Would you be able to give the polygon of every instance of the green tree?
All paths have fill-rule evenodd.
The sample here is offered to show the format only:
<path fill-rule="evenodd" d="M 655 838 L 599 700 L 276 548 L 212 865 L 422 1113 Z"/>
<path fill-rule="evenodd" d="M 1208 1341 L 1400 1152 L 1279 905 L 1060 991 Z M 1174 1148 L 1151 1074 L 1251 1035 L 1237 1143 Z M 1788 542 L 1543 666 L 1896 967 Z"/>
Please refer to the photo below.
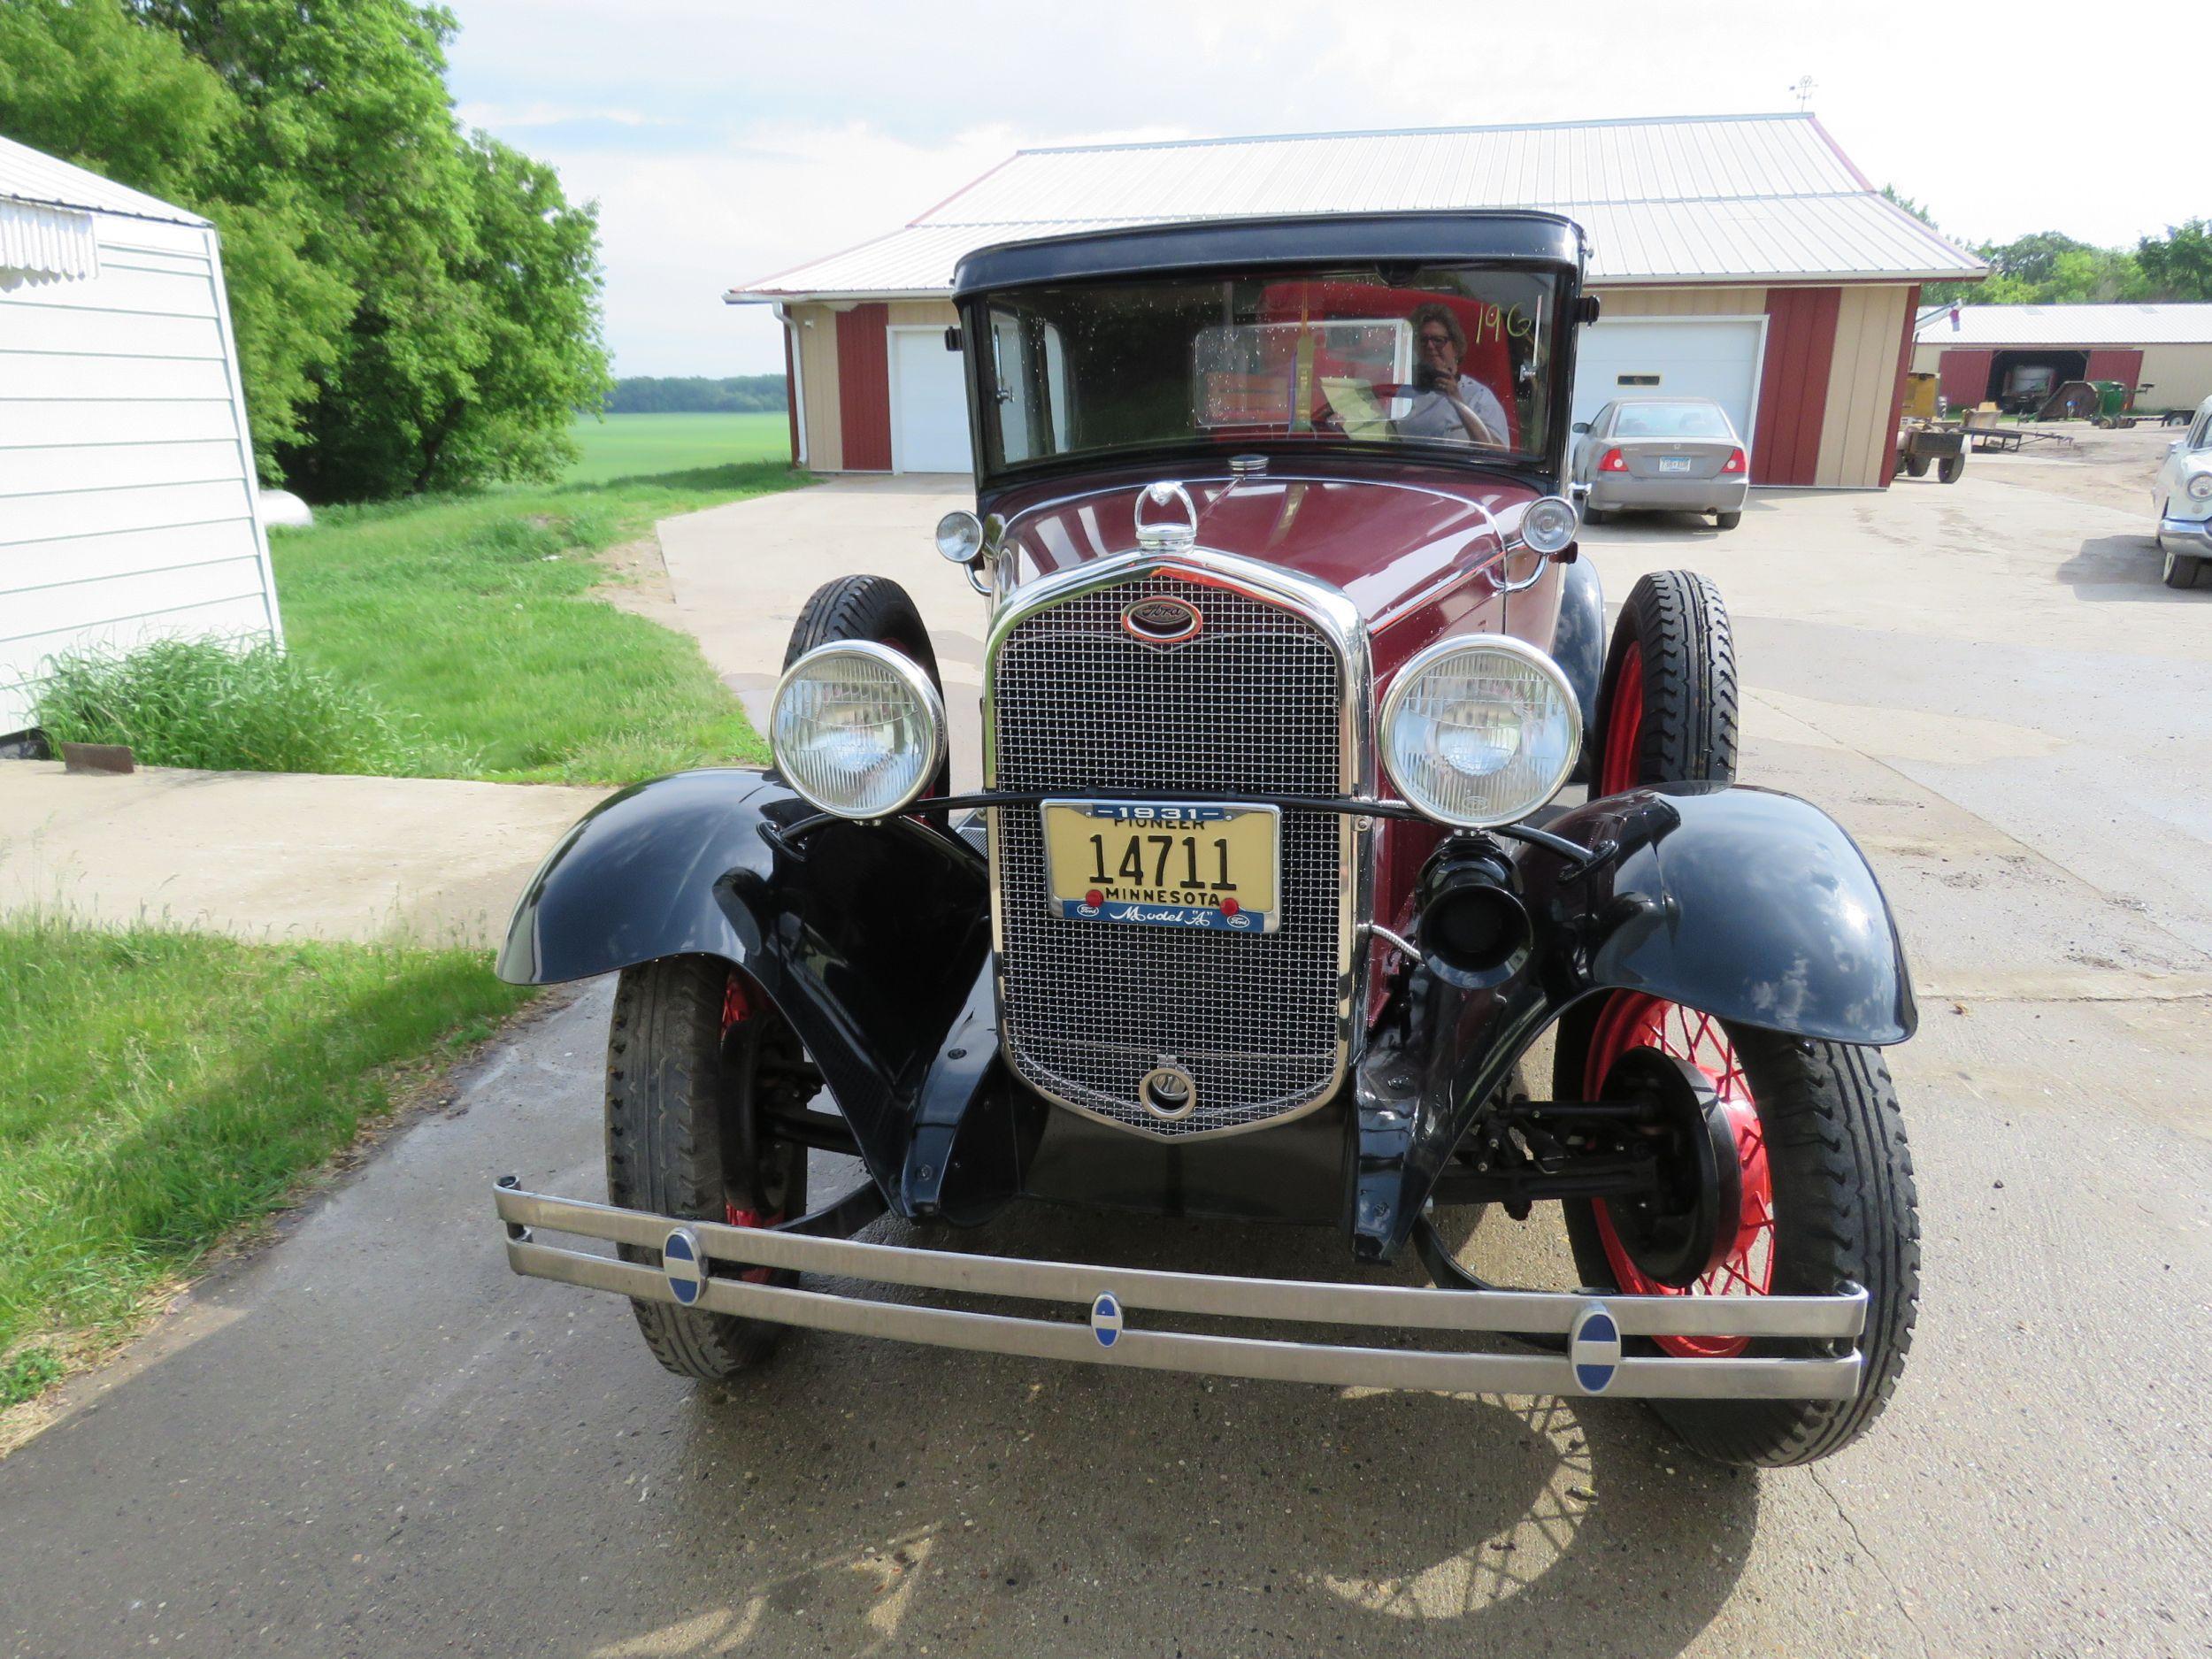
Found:
<path fill-rule="evenodd" d="M 609 381 L 600 330 L 595 210 L 567 203 L 553 171 L 499 143 L 465 133 L 450 111 L 444 52 L 456 24 L 448 11 L 404 0 L 0 0 L 0 125 L 27 141 L 208 215 L 220 229 L 257 456 L 315 499 L 355 499 L 506 479 L 552 477 L 572 456 L 572 412 L 600 403 Z"/>
<path fill-rule="evenodd" d="M 2142 237 L 2134 256 L 2143 274 L 2147 297 L 2163 301 L 2212 302 L 2212 223 L 2199 217 L 2178 226 L 2169 226 L 2165 238 Z"/>
<path fill-rule="evenodd" d="M 0 7 L 0 130 L 26 143 L 209 218 L 222 238 L 226 280 L 258 469 L 265 481 L 279 478 L 276 447 L 303 438 L 303 412 L 317 394 L 317 376 L 336 362 L 342 327 L 356 299 L 343 277 L 311 257 L 308 204 L 291 183 L 242 163 L 242 107 L 218 74 L 188 54 L 176 35 L 142 25 L 111 0 L 10 0 Z"/>

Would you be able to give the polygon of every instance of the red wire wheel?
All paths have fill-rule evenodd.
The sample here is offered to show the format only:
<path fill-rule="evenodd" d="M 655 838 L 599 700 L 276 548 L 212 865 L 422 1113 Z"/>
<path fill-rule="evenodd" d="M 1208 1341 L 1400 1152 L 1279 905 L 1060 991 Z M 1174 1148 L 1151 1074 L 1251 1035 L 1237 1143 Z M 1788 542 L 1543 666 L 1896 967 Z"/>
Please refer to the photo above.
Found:
<path fill-rule="evenodd" d="M 1644 713 L 1643 660 L 1640 647 L 1632 639 L 1628 641 L 1616 671 L 1601 751 L 1601 764 L 1599 794 L 1613 795 L 1634 788 L 1638 783 L 1638 737 Z"/>
<path fill-rule="evenodd" d="M 1710 1082 L 1731 1125 L 1741 1173 L 1741 1201 L 1732 1234 L 1718 1248 L 1718 1260 L 1692 1285 L 1679 1287 L 1661 1283 L 1639 1266 L 1602 1200 L 1594 1206 L 1597 1232 L 1617 1287 L 1624 1293 L 1657 1295 L 1765 1295 L 1772 1290 L 1775 1257 L 1774 1195 L 1763 1133 L 1750 1082 L 1725 1031 L 1712 1017 L 1650 995 L 1619 992 L 1607 1000 L 1592 1032 L 1585 1069 L 1586 1097 L 1594 1100 L 1618 1061 L 1635 1049 L 1650 1048 L 1696 1067 Z M 1663 1352 L 1678 1356 L 1722 1358 L 1740 1355 L 1748 1348 L 1748 1339 L 1662 1336 L 1653 1339 Z"/>

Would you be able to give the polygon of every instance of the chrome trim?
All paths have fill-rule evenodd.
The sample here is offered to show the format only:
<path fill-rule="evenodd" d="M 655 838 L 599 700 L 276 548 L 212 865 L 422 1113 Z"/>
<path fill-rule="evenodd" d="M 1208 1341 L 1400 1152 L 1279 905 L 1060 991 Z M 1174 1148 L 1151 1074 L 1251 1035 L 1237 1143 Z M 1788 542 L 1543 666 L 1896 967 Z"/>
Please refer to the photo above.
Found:
<path fill-rule="evenodd" d="M 707 1258 L 733 1266 L 779 1269 L 865 1283 L 1059 1302 L 1086 1312 L 1104 1294 L 1123 1309 L 1379 1329 L 1565 1337 L 1597 1310 L 1610 1316 L 1623 1336 L 1777 1337 L 1854 1342 L 1864 1331 L 1868 1293 L 1854 1286 L 1833 1296 L 1698 1297 L 1454 1289 L 1255 1279 L 971 1255 L 680 1219 L 502 1187 L 495 1188 L 496 1214 L 508 1229 L 507 1258 L 514 1272 L 669 1304 L 679 1298 L 663 1270 L 536 1241 L 533 1227 L 657 1250 L 675 1229 L 686 1229 Z M 1123 1326 L 1109 1348 L 1087 1323 L 989 1314 L 706 1277 L 692 1308 L 792 1325 L 985 1352 L 1246 1378 L 1424 1391 L 1586 1396 L 1569 1355 L 1473 1353 L 1180 1333 Z M 1855 1352 L 1803 1358 L 1622 1358 L 1596 1393 L 1640 1397 L 1851 1399 L 1858 1391 L 1863 1359 Z"/>
<path fill-rule="evenodd" d="M 1164 573 L 1227 587 L 1253 598 L 1294 611 L 1318 627 L 1338 655 L 1346 692 L 1339 711 L 1339 771 L 1342 795 L 1360 800 L 1377 797 L 1373 676 L 1367 629 L 1356 604 L 1340 588 L 1302 573 L 1196 545 L 1170 553 L 1137 549 L 1037 578 L 1002 596 L 985 641 L 981 703 L 984 788 L 998 787 L 995 719 L 997 663 L 1002 647 L 1017 626 L 1041 611 L 1096 589 Z M 1290 1122 L 1325 1105 L 1339 1092 L 1348 1071 L 1364 997 L 1368 953 L 1360 947 L 1357 922 L 1371 910 L 1377 826 L 1375 819 L 1344 818 L 1339 823 L 1338 1055 L 1329 1083 L 1302 1107 L 1255 1123 L 1179 1134 L 1177 1141 L 1225 1139 Z M 989 879 L 994 956 L 1002 957 L 1005 947 L 998 808 L 989 812 Z M 1127 1133 L 1144 1133 L 1144 1130 L 1048 1094 L 1056 1104 Z M 1002 1017 L 1005 981 L 1002 972 L 996 981 Z"/>
<path fill-rule="evenodd" d="M 2169 515 L 2162 517 L 2157 534 L 2158 543 L 2162 549 L 2193 557 L 2212 556 L 2212 519 L 2184 519 Z M 2173 548 L 2168 546 L 2169 537 L 2184 545 Z"/>
<path fill-rule="evenodd" d="M 849 811 L 818 797 L 784 767 L 781 756 L 775 756 L 778 768 L 793 791 L 822 811 L 857 821 L 871 821 L 900 814 L 930 787 L 946 762 L 948 751 L 948 722 L 941 695 L 921 667 L 904 654 L 871 640 L 827 642 L 803 654 L 780 677 L 771 703 L 768 739 L 773 755 L 781 702 L 789 685 L 810 664 L 832 654 L 856 655 L 889 664 L 923 704 L 932 727 L 931 753 L 916 785 L 894 803 L 863 814 Z"/>
<path fill-rule="evenodd" d="M 1370 921 L 1360 924 L 1360 931 L 1364 936 L 1383 941 L 1396 949 L 1409 962 L 1418 963 L 1421 959 L 1420 952 L 1415 945 L 1390 928 L 1376 922 Z"/>
<path fill-rule="evenodd" d="M 1191 495 L 1181 483 L 1165 480 L 1148 484 L 1140 492 L 1133 508 L 1133 530 L 1141 548 L 1156 550 L 1179 550 L 1195 543 L 1199 513 Z M 1147 522 L 1143 511 L 1148 501 L 1162 506 L 1179 501 L 1185 515 L 1184 524 Z"/>
<path fill-rule="evenodd" d="M 1572 688 L 1560 667 L 1547 653 L 1511 634 L 1457 634 L 1435 641 L 1407 659 L 1395 672 L 1382 707 L 1374 745 L 1379 759 L 1387 751 L 1386 734 L 1403 700 L 1419 674 L 1439 658 L 1456 652 L 1478 649 L 1497 650 L 1529 662 L 1553 680 L 1566 709 L 1571 727 L 1565 761 L 1544 792 L 1509 812 L 1479 818 L 1455 818 L 1438 813 L 1430 803 L 1417 799 L 1394 774 L 1390 780 L 1402 799 L 1437 823 L 1460 828 L 1491 828 L 1515 822 L 1558 794 L 1579 754 L 1583 739 L 1581 713 Z"/>

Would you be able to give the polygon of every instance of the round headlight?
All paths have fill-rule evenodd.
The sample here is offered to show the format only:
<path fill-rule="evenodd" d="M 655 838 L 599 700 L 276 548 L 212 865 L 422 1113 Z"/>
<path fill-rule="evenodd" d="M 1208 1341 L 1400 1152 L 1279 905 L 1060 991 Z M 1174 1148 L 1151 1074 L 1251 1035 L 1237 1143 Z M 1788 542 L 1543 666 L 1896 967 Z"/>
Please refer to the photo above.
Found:
<path fill-rule="evenodd" d="M 905 655 L 873 641 L 825 644 L 803 655 L 786 671 L 777 688 L 771 715 L 771 743 L 778 770 L 797 793 L 823 810 L 852 818 L 875 818 L 900 813 L 923 793 L 943 764 L 947 727 L 941 698 L 924 671 Z"/>
<path fill-rule="evenodd" d="M 983 526 L 974 512 L 956 509 L 941 518 L 934 532 L 935 545 L 941 555 L 949 561 L 961 564 L 969 564 L 981 549 L 983 539 Z"/>
<path fill-rule="evenodd" d="M 1561 787 L 1578 757 L 1581 741 L 1580 710 L 1561 670 L 1543 652 L 1511 636 L 1449 638 L 1423 649 L 1401 669 L 1385 702 L 1380 726 L 1382 757 L 1391 780 L 1407 801 L 1430 818 L 1460 827 L 1482 827 L 1513 822 L 1548 800 Z"/>
<path fill-rule="evenodd" d="M 2200 472 L 2191 479 L 2186 487 L 2187 493 L 2193 499 L 2201 501 L 2212 497 L 2212 472 Z"/>
<path fill-rule="evenodd" d="M 1522 541 L 1533 551 L 1548 555 L 1562 551 L 1574 541 L 1578 526 L 1578 512 L 1571 502 L 1560 496 L 1544 496 L 1531 503 L 1523 515 L 1519 532 Z"/>

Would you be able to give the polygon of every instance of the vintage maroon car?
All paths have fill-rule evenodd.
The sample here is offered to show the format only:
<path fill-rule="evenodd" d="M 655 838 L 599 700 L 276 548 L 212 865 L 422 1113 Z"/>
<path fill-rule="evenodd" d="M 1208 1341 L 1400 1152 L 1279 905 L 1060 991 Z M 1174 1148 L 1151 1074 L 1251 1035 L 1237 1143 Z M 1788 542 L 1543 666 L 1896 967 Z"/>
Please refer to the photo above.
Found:
<path fill-rule="evenodd" d="M 971 255 L 956 277 L 979 495 L 936 534 L 987 602 L 981 791 L 949 794 L 945 710 L 930 641 L 908 595 L 879 577 L 830 582 L 800 617 L 771 721 L 775 771 L 695 771 L 617 795 L 561 841 L 518 905 L 500 970 L 535 984 L 619 971 L 607 1070 L 608 1205 L 499 1188 L 515 1270 L 628 1294 L 653 1354 L 676 1372 L 726 1379 L 794 1325 L 1115 1364 L 1397 1388 L 1647 1396 L 1700 1451 L 1736 1463 L 1805 1462 L 1847 1444 L 1882 1409 L 1910 1340 L 1918 1268 L 1911 1164 L 1879 1046 L 1906 1040 L 1916 1020 L 1907 968 L 1878 881 L 1847 835 L 1801 800 L 1735 785 L 1737 683 L 1726 613 L 1709 582 L 1678 571 L 1640 580 L 1610 634 L 1563 479 L 1578 327 L 1594 318 L 1578 227 L 1541 213 L 1443 213 L 1166 225 L 1007 245 Z M 1352 1259 L 1346 1282 L 1257 1279 L 1006 1258 L 855 1238 L 876 1217 L 977 1225 L 1020 1200 L 1339 1229 Z M 1561 1206 L 1578 1287 L 1501 1290 L 1457 1260 L 1437 1222 L 1487 1203 L 1518 1219 Z M 1072 1307 L 1073 1319 L 854 1294 L 799 1275 Z M 810 1210 L 808 1150 L 856 1154 L 868 1180 Z M 1371 1281 L 1410 1245 L 1435 1287 Z M 1341 1341 L 1252 1334 L 1244 1319 L 1334 1328 Z M 614 1242 L 613 1257 L 541 1241 L 548 1230 Z M 1525 1075 L 1548 1042 L 1549 1088 Z"/>

